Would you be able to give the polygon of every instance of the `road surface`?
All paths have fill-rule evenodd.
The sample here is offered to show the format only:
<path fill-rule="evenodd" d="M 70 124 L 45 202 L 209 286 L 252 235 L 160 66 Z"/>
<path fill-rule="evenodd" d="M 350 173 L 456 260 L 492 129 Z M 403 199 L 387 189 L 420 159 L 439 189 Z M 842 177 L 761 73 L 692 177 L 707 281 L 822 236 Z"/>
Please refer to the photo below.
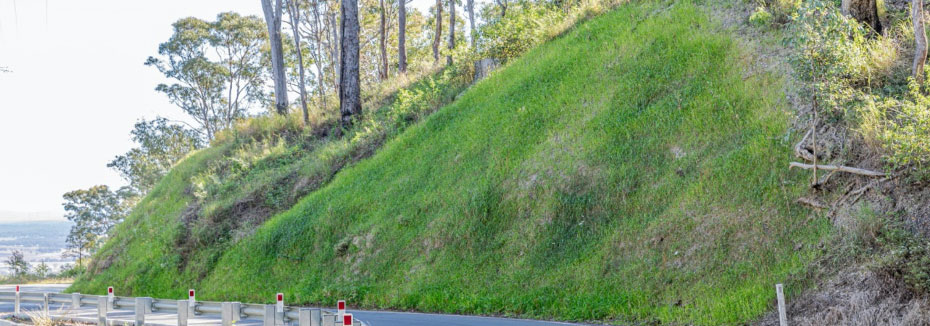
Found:
<path fill-rule="evenodd" d="M 488 325 L 503 326 L 556 326 L 575 325 L 579 324 L 504 318 L 433 314 L 378 311 L 347 310 L 358 319 L 371 326 L 484 326 Z M 43 285 L 25 285 L 20 288 L 22 292 L 59 292 L 67 288 L 68 284 L 47 284 Z M 0 302 L 0 314 L 12 313 L 14 308 L 12 303 Z M 41 309 L 41 305 L 24 303 L 22 308 L 28 310 L 36 310 Z M 13 286 L 7 285 L 0 285 L 0 292 L 13 291 Z M 171 320 L 171 316 L 147 316 L 147 321 L 152 317 L 159 319 Z M 118 313 L 125 316 L 127 320 L 132 320 L 131 312 Z M 196 324 L 209 325 L 215 322 L 203 320 Z M 51 311 L 55 309 L 53 304 Z M 238 326 L 244 324 L 240 322 Z"/>

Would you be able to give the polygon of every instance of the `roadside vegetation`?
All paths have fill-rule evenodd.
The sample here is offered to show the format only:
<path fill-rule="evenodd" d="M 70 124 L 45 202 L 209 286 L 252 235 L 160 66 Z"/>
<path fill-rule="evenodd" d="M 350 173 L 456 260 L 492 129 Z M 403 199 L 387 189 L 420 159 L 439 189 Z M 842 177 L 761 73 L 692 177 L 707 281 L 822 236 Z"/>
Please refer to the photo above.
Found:
<path fill-rule="evenodd" d="M 137 206 L 71 290 L 89 294 L 113 284 L 134 295 L 178 297 L 189 287 L 198 288 L 205 298 L 264 302 L 279 290 L 295 303 L 328 302 L 342 297 L 360 306 L 445 312 L 512 315 L 573 320 L 680 322 L 702 324 L 737 324 L 765 313 L 774 295 L 770 285 L 801 274 L 820 253 L 818 242 L 831 231 L 828 220 L 808 217 L 807 210 L 791 203 L 805 191 L 806 182 L 783 168 L 791 156 L 791 142 L 801 136 L 789 129 L 790 112 L 779 99 L 783 85 L 778 78 L 764 74 L 744 77 L 742 54 L 732 39 L 692 3 L 673 3 L 631 3 L 569 30 L 563 35 L 508 63 L 503 69 L 456 97 L 454 102 L 389 138 L 372 157 L 344 166 L 317 189 L 248 228 L 227 228 L 203 212 L 220 212 L 253 189 L 281 184 L 276 177 L 298 170 L 294 178 L 318 175 L 305 166 L 331 166 L 319 150 L 290 150 L 290 142 L 270 138 L 260 141 L 218 142 L 180 162 Z M 264 145 L 269 156 L 256 159 L 226 159 L 247 143 Z M 252 126 L 273 121 L 285 126 L 287 119 L 251 120 Z M 231 139 L 247 139 L 248 122 Z M 402 105 L 370 113 L 391 115 Z M 228 177 L 205 178 L 212 171 L 224 171 Z M 197 235 L 216 230 L 241 230 L 237 232 Z M 274 188 L 264 188 L 256 194 L 275 194 Z M 288 185 L 281 198 L 293 196 Z M 256 126 L 253 130 L 288 130 Z M 222 238 L 222 244 L 202 242 Z"/>
<path fill-rule="evenodd" d="M 302 111 L 279 114 L 264 83 L 249 86 L 247 106 L 232 108 L 230 99 L 217 101 L 236 114 L 210 126 L 181 126 L 166 120 L 140 121 L 132 135 L 140 146 L 110 163 L 130 183 L 125 189 L 90 189 L 66 194 L 66 208 L 83 226 L 71 249 L 83 270 L 70 291 L 97 294 L 114 285 L 127 294 L 173 298 L 195 287 L 204 299 L 265 302 L 279 291 L 295 304 L 329 303 L 342 298 L 359 307 L 607 322 L 715 325 L 738 325 L 759 319 L 772 308 L 775 283 L 786 283 L 792 299 L 850 264 L 869 269 L 919 295 L 930 290 L 930 249 L 919 220 L 922 188 L 930 178 L 930 119 L 924 69 L 912 70 L 915 34 L 906 2 L 874 3 L 879 20 L 845 16 L 836 0 L 738 2 L 681 0 L 637 2 L 609 1 L 499 1 L 477 10 L 484 23 L 458 43 L 439 48 L 449 31 L 448 12 L 409 13 L 409 68 L 394 60 L 399 40 L 377 25 L 378 17 L 392 25 L 397 6 L 361 1 L 362 37 L 372 41 L 361 47 L 362 110 L 348 122 L 338 109 L 337 58 L 330 49 L 331 26 L 314 25 L 303 53 L 319 73 L 304 79 L 312 90 Z M 226 13 L 213 22 L 179 19 L 175 35 L 149 63 L 173 79 L 168 62 L 186 36 L 201 35 L 201 46 L 223 47 L 216 35 L 245 35 L 239 44 L 259 44 L 265 29 L 256 18 Z M 775 44 L 787 54 L 785 72 L 756 66 L 755 54 L 742 46 L 745 29 L 760 43 Z M 319 2 L 300 1 L 296 8 L 317 24 L 338 11 Z M 268 64 L 258 48 L 252 48 L 242 78 L 264 78 Z M 485 58 L 503 67 L 474 84 L 475 62 Z M 300 68 L 292 39 L 285 38 L 285 62 L 291 76 Z M 167 85 L 158 88 L 189 114 L 199 108 L 188 105 Z M 716 19 L 733 13 L 707 12 L 721 7 L 739 13 L 735 28 Z M 812 170 L 788 170 L 791 161 Z M 252 108 L 265 108 L 268 112 L 250 115 Z M 461 31 L 469 19 L 453 25 Z"/>

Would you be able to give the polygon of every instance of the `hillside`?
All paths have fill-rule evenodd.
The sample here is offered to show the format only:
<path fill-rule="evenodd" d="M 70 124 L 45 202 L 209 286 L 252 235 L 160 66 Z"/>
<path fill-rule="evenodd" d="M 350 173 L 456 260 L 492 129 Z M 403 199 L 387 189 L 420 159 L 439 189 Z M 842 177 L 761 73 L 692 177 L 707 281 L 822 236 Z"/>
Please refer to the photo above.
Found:
<path fill-rule="evenodd" d="M 174 168 L 121 225 L 85 276 L 69 290 L 95 294 L 111 284 L 127 294 L 179 298 L 191 287 L 199 289 L 199 299 L 265 302 L 274 292 L 285 292 L 289 303 L 317 303 L 343 298 L 364 307 L 477 314 L 498 314 L 570 320 L 681 322 L 705 325 L 739 324 L 758 318 L 772 306 L 774 283 L 804 284 L 807 265 L 822 254 L 817 245 L 831 232 L 829 220 L 809 218 L 807 210 L 791 203 L 806 191 L 806 181 L 784 168 L 798 135 L 789 129 L 790 114 L 783 100 L 783 82 L 776 76 L 746 73 L 748 62 L 731 35 L 692 3 L 633 2 L 582 24 L 524 55 L 455 98 L 454 102 L 399 133 L 376 151 L 344 164 L 333 174 L 313 179 L 306 193 L 288 191 L 334 155 L 315 146 L 298 147 L 241 168 L 251 190 L 229 186 L 221 206 L 202 208 L 196 201 L 198 176 L 235 152 L 222 143 L 192 155 Z M 223 220 L 191 220 L 193 210 L 253 212 L 242 208 L 242 194 L 263 194 L 260 201 L 279 203 L 266 220 L 227 214 Z M 267 162 L 278 162 L 286 172 L 267 173 Z M 291 168 L 288 162 L 304 162 L 301 168 Z"/>

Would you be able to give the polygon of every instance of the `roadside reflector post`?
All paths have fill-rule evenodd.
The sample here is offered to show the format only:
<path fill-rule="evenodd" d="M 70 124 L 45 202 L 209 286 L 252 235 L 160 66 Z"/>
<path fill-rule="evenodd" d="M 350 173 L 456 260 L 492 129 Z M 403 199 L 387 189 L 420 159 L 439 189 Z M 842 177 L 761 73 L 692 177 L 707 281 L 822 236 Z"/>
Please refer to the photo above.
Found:
<path fill-rule="evenodd" d="M 98 305 L 97 303 L 98 311 L 98 325 L 107 325 L 108 300 L 107 297 L 100 296 L 98 299 Z"/>
<path fill-rule="evenodd" d="M 21 301 L 20 286 L 16 284 L 15 289 L 14 312 L 14 315 L 18 317 L 20 315 L 21 311 L 20 312 Z"/>
<path fill-rule="evenodd" d="M 352 326 L 354 323 L 353 319 L 353 315 L 350 313 L 344 313 L 342 318 L 343 324 L 345 326 Z"/>
<path fill-rule="evenodd" d="M 321 310 L 316 308 L 305 308 L 299 310 L 299 326 L 321 326 L 322 322 L 322 318 Z"/>
<path fill-rule="evenodd" d="M 222 326 L 232 326 L 235 322 L 239 321 L 241 310 L 241 303 L 237 302 L 223 302 L 221 314 L 222 318 Z"/>
<path fill-rule="evenodd" d="M 108 287 L 107 292 L 107 310 L 113 310 L 114 308 L 114 288 L 112 287 Z"/>
<path fill-rule="evenodd" d="M 778 307 L 779 319 L 780 326 L 788 326 L 787 318 L 786 313 L 785 299 L 783 289 L 783 284 L 776 284 L 776 290 Z"/>
<path fill-rule="evenodd" d="M 80 293 L 72 293 L 72 309 L 76 309 L 81 307 L 81 297 L 82 297 Z"/>
<path fill-rule="evenodd" d="M 284 301 L 284 297 L 283 293 L 277 293 L 276 296 L 275 315 L 274 313 L 275 319 L 275 325 L 284 325 L 285 310 Z"/>
<path fill-rule="evenodd" d="M 137 297 L 135 300 L 135 305 L 134 309 L 135 315 L 135 325 L 144 325 L 145 320 L 145 316 L 147 313 L 151 313 L 151 309 L 153 300 L 152 298 L 144 297 Z"/>
<path fill-rule="evenodd" d="M 189 314 L 192 309 L 188 302 L 178 300 L 177 304 L 178 318 L 178 326 L 188 326 L 188 322 Z"/>
<path fill-rule="evenodd" d="M 345 313 L 346 308 L 346 304 L 345 300 L 341 300 L 337 301 L 337 322 L 342 321 Z"/>
<path fill-rule="evenodd" d="M 188 294 L 189 294 L 188 303 L 188 304 L 192 311 L 193 310 L 196 304 L 195 291 L 194 289 L 189 289 Z"/>

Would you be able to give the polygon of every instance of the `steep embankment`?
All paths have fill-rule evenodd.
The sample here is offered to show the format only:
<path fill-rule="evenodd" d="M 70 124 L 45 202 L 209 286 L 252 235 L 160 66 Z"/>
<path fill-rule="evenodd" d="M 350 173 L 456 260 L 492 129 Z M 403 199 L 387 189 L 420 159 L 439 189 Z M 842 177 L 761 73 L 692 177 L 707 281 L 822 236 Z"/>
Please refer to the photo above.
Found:
<path fill-rule="evenodd" d="M 362 306 L 464 313 L 508 314 L 574 320 L 652 320 L 701 324 L 738 324 L 758 317 L 772 305 L 774 282 L 803 282 L 806 265 L 820 254 L 817 244 L 829 231 L 829 222 L 811 218 L 790 202 L 805 190 L 804 180 L 790 176 L 785 168 L 794 134 L 790 133 L 778 78 L 744 74 L 744 57 L 727 34 L 691 3 L 632 3 L 580 25 L 559 38 L 537 48 L 462 94 L 456 101 L 386 144 L 376 155 L 338 173 L 331 182 L 261 225 L 254 233 L 240 236 L 204 270 L 179 269 L 186 257 L 175 248 L 175 236 L 184 229 L 183 213 L 191 199 L 185 193 L 196 165 L 186 161 L 163 181 L 139 207 L 137 217 L 124 224 L 108 248 L 122 248 L 112 262 L 98 262 L 99 274 L 79 281 L 72 290 L 94 292 L 110 283 L 138 294 L 179 297 L 187 287 L 197 287 L 202 298 L 265 301 L 275 292 L 286 292 L 289 303 L 330 302 L 340 297 Z M 211 148 L 189 160 L 209 160 Z"/>

